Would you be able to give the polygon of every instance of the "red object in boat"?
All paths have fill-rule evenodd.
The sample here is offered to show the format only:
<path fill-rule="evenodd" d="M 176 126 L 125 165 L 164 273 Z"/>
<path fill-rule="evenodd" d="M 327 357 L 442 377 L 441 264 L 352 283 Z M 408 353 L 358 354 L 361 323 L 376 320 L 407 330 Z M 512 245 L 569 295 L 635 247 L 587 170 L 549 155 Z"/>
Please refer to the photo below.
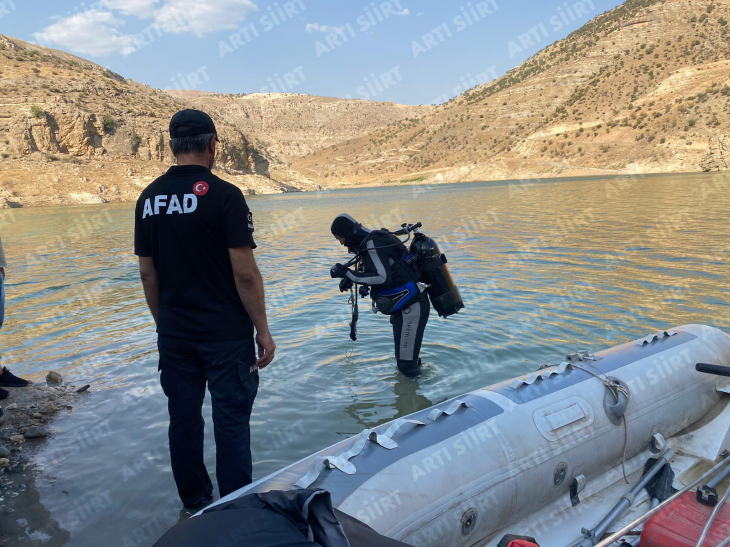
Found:
<path fill-rule="evenodd" d="M 640 547 L 695 547 L 713 509 L 712 507 L 704 506 L 697 501 L 695 492 L 691 491 L 683 495 L 650 518 L 645 525 L 641 535 Z M 730 505 L 726 504 L 719 511 L 712 525 L 704 543 L 704 547 L 715 547 L 730 535 Z"/>
<path fill-rule="evenodd" d="M 510 542 L 508 546 L 509 547 L 540 547 L 536 544 L 528 541 L 522 540 L 515 540 L 511 542 Z"/>

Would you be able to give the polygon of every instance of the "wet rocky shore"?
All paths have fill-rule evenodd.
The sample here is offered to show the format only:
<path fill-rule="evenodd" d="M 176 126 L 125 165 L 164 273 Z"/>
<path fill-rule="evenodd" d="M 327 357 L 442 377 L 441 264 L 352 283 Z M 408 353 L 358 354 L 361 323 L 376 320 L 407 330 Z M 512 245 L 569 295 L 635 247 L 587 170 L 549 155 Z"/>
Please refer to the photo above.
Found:
<path fill-rule="evenodd" d="M 34 487 L 35 480 L 40 471 L 32 465 L 32 456 L 47 439 L 53 436 L 52 422 L 60 412 L 71 410 L 78 405 L 86 387 L 66 384 L 57 372 L 48 372 L 45 382 L 41 381 L 22 388 L 7 388 L 11 395 L 0 402 L 4 412 L 0 420 L 0 546 L 11 545 L 62 545 L 64 533 L 58 529 L 58 524 L 46 516 Z"/>

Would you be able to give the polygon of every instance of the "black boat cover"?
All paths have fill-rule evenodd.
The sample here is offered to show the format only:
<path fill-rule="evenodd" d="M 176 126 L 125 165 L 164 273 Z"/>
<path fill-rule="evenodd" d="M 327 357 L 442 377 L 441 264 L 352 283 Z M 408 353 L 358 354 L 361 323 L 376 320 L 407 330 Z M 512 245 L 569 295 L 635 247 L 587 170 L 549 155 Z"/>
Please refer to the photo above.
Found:
<path fill-rule="evenodd" d="M 380 547 L 401 547 L 407 544 L 382 536 L 364 523 L 332 507 L 329 491 L 318 489 L 303 489 L 252 494 L 206 509 L 201 515 L 188 519 L 169 530 L 154 546 L 159 547 L 196 547 L 200 546 L 235 547 L 369 547 L 373 545 Z"/>

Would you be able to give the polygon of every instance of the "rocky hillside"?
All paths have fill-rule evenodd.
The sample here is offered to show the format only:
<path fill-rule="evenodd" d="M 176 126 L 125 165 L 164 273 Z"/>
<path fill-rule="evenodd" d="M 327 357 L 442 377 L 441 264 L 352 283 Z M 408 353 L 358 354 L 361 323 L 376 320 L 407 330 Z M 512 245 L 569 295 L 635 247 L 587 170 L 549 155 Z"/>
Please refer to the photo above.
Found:
<path fill-rule="evenodd" d="M 136 199 L 141 188 L 170 165 L 173 159 L 169 150 L 167 127 L 171 115 L 186 105 L 161 91 L 128 80 L 95 64 L 66 53 L 36 46 L 0 34 L 0 207 L 62 203 L 125 201 Z M 221 121 L 218 125 L 221 141 L 217 162 L 219 169 L 248 191 L 267 192 L 289 190 L 290 186 L 270 179 L 267 159 L 238 127 Z"/>
<path fill-rule="evenodd" d="M 392 103 L 342 99 L 284 93 L 239 95 L 219 94 L 179 90 L 173 90 L 168 93 L 220 119 L 225 119 L 255 140 L 258 146 L 273 160 L 270 167 L 274 176 L 294 176 L 289 168 L 293 162 L 316 151 L 361 137 L 388 125 L 427 114 L 433 106 L 409 106 Z"/>
<path fill-rule="evenodd" d="M 625 4 L 599 16 L 563 40 L 556 42 L 498 80 L 474 89 L 419 118 L 400 121 L 369 135 L 311 154 L 294 163 L 295 168 L 320 181 L 356 181 L 362 183 L 483 180 L 575 175 L 714 170 L 728 170 L 730 155 L 730 0 L 628 0 Z"/>

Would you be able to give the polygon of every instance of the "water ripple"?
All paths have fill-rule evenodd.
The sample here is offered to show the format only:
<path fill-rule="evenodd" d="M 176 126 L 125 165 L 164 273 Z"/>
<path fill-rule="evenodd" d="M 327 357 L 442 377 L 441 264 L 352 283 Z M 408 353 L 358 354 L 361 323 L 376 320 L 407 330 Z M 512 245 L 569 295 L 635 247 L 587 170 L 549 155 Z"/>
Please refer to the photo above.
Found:
<path fill-rule="evenodd" d="M 675 324 L 699 322 L 730 328 L 730 282 L 727 262 L 730 201 L 720 175 L 692 176 L 681 175 L 617 180 L 593 179 L 540 182 L 530 185 L 502 183 L 350 190 L 325 193 L 249 198 L 257 223 L 258 259 L 266 282 L 271 326 L 279 348 L 277 362 L 264 372 L 252 419 L 255 476 L 262 476 L 360 430 L 421 409 L 458 394 L 525 373 L 577 349 L 597 350 Z M 132 205 L 19 210 L 1 230 L 9 261 L 6 325 L 1 332 L 3 363 L 36 380 L 53 368 L 77 384 L 92 383 L 92 389 L 80 407 L 59 417 L 56 437 L 38 456 L 51 480 L 38 487 L 41 501 L 78 546 L 135 544 L 149 545 L 177 520 L 179 510 L 166 447 L 167 402 L 159 387 L 154 329 L 143 298 L 132 248 Z M 349 305 L 329 275 L 329 265 L 347 258 L 328 232 L 331 219 L 344 210 L 375 228 L 419 221 L 439 241 L 467 303 L 466 311 L 445 321 L 432 312 L 423 347 L 424 377 L 416 382 L 396 374 L 388 319 L 368 313 L 368 302 L 362 304 L 358 343 L 348 340 Z M 206 463 L 214 471 L 213 438 L 206 428 Z M 80 511 L 91 498 L 111 500 L 111 506 Z M 210 425 L 210 404 L 206 399 L 204 415 Z"/>

